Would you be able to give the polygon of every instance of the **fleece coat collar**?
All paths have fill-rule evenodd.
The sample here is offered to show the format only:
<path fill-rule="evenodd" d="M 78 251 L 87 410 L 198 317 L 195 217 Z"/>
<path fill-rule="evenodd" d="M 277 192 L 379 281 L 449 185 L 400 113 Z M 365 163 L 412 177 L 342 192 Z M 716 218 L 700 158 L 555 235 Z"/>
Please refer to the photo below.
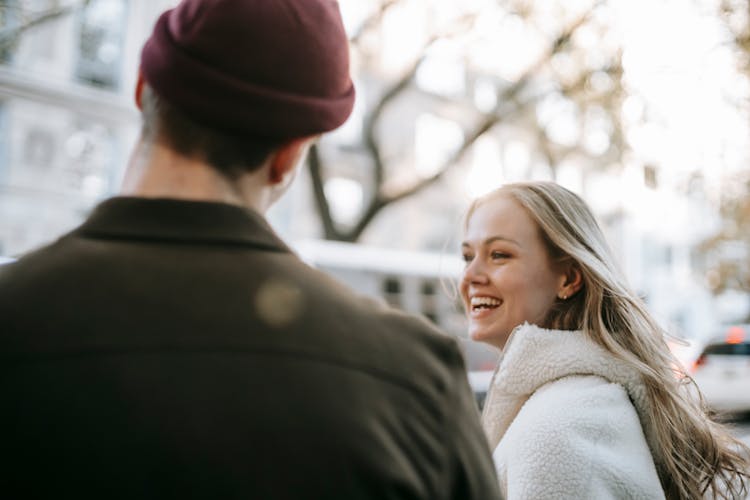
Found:
<path fill-rule="evenodd" d="M 562 378 L 577 375 L 595 375 L 622 386 L 626 391 L 636 410 L 654 461 L 658 465 L 661 461 L 654 443 L 654 430 L 648 417 L 650 405 L 647 399 L 645 386 L 640 375 L 635 368 L 614 356 L 589 338 L 581 331 L 568 331 L 544 329 L 532 324 L 525 323 L 515 328 L 508 340 L 491 383 L 489 392 L 482 414 L 482 423 L 488 438 L 491 449 L 495 449 L 521 408 L 531 395 L 544 385 Z"/>

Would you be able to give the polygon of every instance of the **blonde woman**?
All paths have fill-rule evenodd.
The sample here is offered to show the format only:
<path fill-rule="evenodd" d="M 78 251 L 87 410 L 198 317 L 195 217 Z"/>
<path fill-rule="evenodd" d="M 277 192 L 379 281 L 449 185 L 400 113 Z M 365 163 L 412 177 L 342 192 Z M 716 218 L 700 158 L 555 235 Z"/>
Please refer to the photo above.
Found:
<path fill-rule="evenodd" d="M 662 331 L 620 274 L 596 220 L 580 197 L 550 181 L 509 184 L 475 201 L 467 213 L 462 250 L 466 264 L 460 288 L 469 319 L 469 336 L 503 350 L 482 415 L 502 489 L 508 499 L 594 499 L 625 498 L 651 499 L 744 498 L 748 473 L 747 449 L 708 417 L 685 372 L 677 371 Z"/>

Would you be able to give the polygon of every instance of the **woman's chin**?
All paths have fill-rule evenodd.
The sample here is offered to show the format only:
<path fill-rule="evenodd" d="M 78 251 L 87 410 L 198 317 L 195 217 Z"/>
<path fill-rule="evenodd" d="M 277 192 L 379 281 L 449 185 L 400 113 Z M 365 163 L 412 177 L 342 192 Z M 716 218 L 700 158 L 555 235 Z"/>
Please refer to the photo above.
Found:
<path fill-rule="evenodd" d="M 477 328 L 469 330 L 469 336 L 472 340 L 477 342 L 492 343 L 491 341 L 494 336 L 493 332 L 487 331 L 486 329 Z"/>
<path fill-rule="evenodd" d="M 469 337 L 472 341 L 484 343 L 501 349 L 507 339 L 507 334 L 503 335 L 501 332 L 478 328 L 470 328 L 468 332 Z"/>

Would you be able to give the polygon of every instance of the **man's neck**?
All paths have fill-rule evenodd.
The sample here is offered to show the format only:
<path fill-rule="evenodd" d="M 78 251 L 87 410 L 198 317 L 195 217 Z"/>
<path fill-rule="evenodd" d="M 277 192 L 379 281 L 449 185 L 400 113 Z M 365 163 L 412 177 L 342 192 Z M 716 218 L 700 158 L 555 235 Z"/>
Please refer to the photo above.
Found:
<path fill-rule="evenodd" d="M 121 191 L 122 195 L 152 198 L 168 198 L 198 201 L 210 201 L 227 203 L 251 208 L 263 214 L 267 207 L 263 190 L 258 188 L 259 184 L 251 179 L 257 172 L 249 173 L 235 181 L 228 179 L 211 166 L 200 160 L 184 156 L 159 143 L 147 144 L 139 141 L 132 154 L 127 168 Z"/>

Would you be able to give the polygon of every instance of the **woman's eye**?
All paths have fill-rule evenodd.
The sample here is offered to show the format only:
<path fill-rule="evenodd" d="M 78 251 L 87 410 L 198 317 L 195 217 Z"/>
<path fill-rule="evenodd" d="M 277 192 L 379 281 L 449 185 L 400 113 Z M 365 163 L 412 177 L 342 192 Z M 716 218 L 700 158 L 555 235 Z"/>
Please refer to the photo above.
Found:
<path fill-rule="evenodd" d="M 465 263 L 470 263 L 473 258 L 473 256 L 469 254 L 464 254 L 463 253 L 462 258 Z"/>
<path fill-rule="evenodd" d="M 493 251 L 490 255 L 492 259 L 504 259 L 510 257 L 510 255 L 506 253 L 497 251 Z"/>

